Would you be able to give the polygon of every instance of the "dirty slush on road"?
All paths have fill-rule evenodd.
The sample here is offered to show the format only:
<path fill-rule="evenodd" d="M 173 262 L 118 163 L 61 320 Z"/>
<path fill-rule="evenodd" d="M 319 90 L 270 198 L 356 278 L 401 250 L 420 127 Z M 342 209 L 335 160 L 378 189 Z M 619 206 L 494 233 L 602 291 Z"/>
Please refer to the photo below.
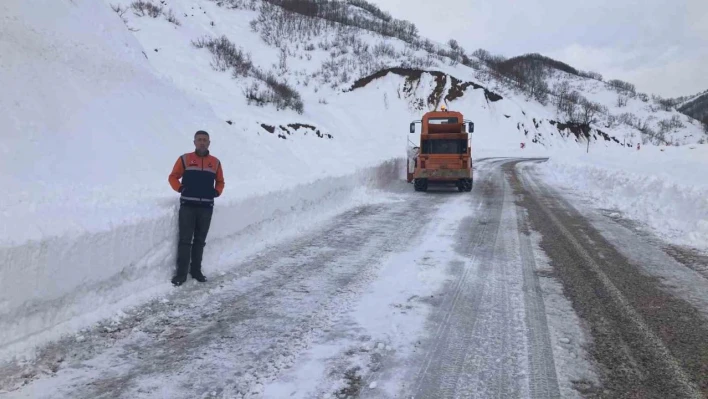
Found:
<path fill-rule="evenodd" d="M 586 398 L 613 398 L 621 397 L 642 398 L 695 398 L 708 397 L 708 325 L 695 307 L 661 288 L 661 283 L 657 278 L 644 274 L 599 233 L 570 205 L 551 189 L 536 180 L 530 172 L 519 172 L 514 161 L 503 166 L 520 200 L 519 205 L 527 209 L 532 228 L 542 234 L 541 247 L 551 259 L 555 277 L 562 282 L 565 294 L 571 301 L 576 312 L 587 324 L 593 339 L 591 354 L 599 366 L 603 386 L 581 387 Z"/>

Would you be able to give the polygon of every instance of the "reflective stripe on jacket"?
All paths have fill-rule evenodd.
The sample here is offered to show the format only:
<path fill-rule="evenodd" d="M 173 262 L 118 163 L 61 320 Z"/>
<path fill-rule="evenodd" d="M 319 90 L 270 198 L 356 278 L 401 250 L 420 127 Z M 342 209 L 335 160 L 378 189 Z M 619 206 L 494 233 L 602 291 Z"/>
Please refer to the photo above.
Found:
<path fill-rule="evenodd" d="M 223 171 L 219 160 L 207 152 L 207 155 L 201 157 L 194 152 L 185 154 L 178 158 L 168 179 L 171 186 L 175 191 L 181 192 L 181 203 L 197 204 L 208 206 L 213 206 L 215 196 L 222 194 L 225 183 L 223 176 Z"/>

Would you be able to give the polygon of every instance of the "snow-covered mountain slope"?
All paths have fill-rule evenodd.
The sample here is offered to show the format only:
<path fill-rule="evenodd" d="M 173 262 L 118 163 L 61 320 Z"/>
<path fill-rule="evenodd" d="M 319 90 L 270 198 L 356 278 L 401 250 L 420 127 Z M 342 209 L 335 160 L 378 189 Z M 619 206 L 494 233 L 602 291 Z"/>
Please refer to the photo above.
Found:
<path fill-rule="evenodd" d="M 483 81 L 513 87 L 518 91 L 548 106 L 560 120 L 585 124 L 610 132 L 614 135 L 645 144 L 666 145 L 682 145 L 705 141 L 706 137 L 702 124 L 698 121 L 677 111 L 675 102 L 656 96 L 637 92 L 631 83 L 615 80 L 604 81 L 601 74 L 578 71 L 568 65 L 537 54 L 530 54 L 503 61 L 495 59 L 483 52 L 478 51 L 484 61 L 477 76 Z"/>
<path fill-rule="evenodd" d="M 705 90 L 696 94 L 695 94 L 684 96 L 679 97 L 671 99 L 676 105 L 679 108 L 691 102 L 696 99 L 705 95 L 708 95 L 708 90 Z"/>
<path fill-rule="evenodd" d="M 615 132 L 615 135 L 640 139 L 645 143 L 680 145 L 695 143 L 706 137 L 701 125 L 697 120 L 682 114 L 674 108 L 665 108 L 645 94 L 639 93 L 623 92 L 612 87 L 608 83 L 576 76 L 559 71 L 554 74 L 551 85 L 556 85 L 560 82 L 569 82 L 572 89 L 576 90 L 589 100 L 607 107 L 607 114 L 598 114 L 596 125 L 609 131 Z"/>
<path fill-rule="evenodd" d="M 407 153 L 408 123 L 443 102 L 475 122 L 472 155 L 548 155 L 560 150 L 568 155 L 587 151 L 587 136 L 593 153 L 613 146 L 627 151 L 644 137 L 636 128 L 602 119 L 588 125 L 566 123 L 550 100 L 545 106 L 498 80 L 490 79 L 484 68 L 475 69 L 451 61 L 432 42 L 420 40 L 419 45 L 328 20 L 297 16 L 262 0 L 74 1 L 38 2 L 5 1 L 0 29 L 0 119 L 2 135 L 0 185 L 6 189 L 0 200 L 0 352 L 42 341 L 90 322 L 143 297 L 168 289 L 175 258 L 177 197 L 166 181 L 177 156 L 192 150 L 192 134 L 201 128 L 211 133 L 212 153 L 222 160 L 227 189 L 218 200 L 204 261 L 213 271 L 224 270 L 236 259 L 262 247 L 262 242 L 279 239 L 357 201 L 372 200 L 362 189 L 375 187 L 402 176 L 401 158 Z M 615 102 L 617 97 L 601 84 L 559 75 L 595 101 Z M 697 127 L 687 122 L 666 135 L 674 142 L 695 142 L 698 136 Z M 386 22 L 386 16 L 350 1 L 350 9 L 363 21 Z M 644 122 L 654 112 L 637 99 L 611 112 L 631 110 Z M 390 30 L 405 38 L 414 37 L 409 25 L 392 22 Z M 673 110 L 656 119 L 674 117 Z"/>
<path fill-rule="evenodd" d="M 708 125 L 708 90 L 697 95 L 691 97 L 677 105 L 677 109 L 681 112 L 696 119 L 703 121 Z"/>
<path fill-rule="evenodd" d="M 173 2 L 163 8 L 163 14 L 176 15 L 178 26 L 169 24 L 165 18 L 138 17 L 129 10 L 123 16 L 128 26 L 138 30 L 135 35 L 145 47 L 159 50 L 149 56 L 162 72 L 174 75 L 175 82 L 191 82 L 175 69 L 175 64 L 187 62 L 190 76 L 209 69 L 205 63 L 195 66 L 194 42 L 220 39 L 252 63 L 226 86 L 231 97 L 236 90 L 247 97 L 268 85 L 253 76 L 272 74 L 288 85 L 303 98 L 316 98 L 319 104 L 347 89 L 358 80 L 389 68 L 400 67 L 417 70 L 444 71 L 458 79 L 480 83 L 497 91 L 507 91 L 508 98 L 523 99 L 527 96 L 499 77 L 490 74 L 483 64 L 476 69 L 460 64 L 448 57 L 457 54 L 449 48 L 424 41 L 413 43 L 350 26 L 289 12 L 262 0 L 221 2 L 184 0 Z M 569 91 L 576 91 L 593 103 L 604 108 L 587 118 L 589 127 L 602 130 L 605 134 L 595 134 L 594 138 L 612 136 L 631 146 L 639 142 L 678 145 L 698 142 L 706 137 L 700 123 L 672 109 L 663 109 L 654 99 L 640 93 L 624 92 L 607 83 L 545 66 L 547 85 L 551 94 L 536 119 L 555 120 L 562 123 L 587 121 L 576 121 L 558 111 L 556 89 L 562 82 L 568 82 Z M 198 89 L 217 108 L 225 102 L 220 84 L 212 90 L 205 86 Z M 211 53 L 204 48 L 201 52 L 209 56 L 228 53 L 223 47 Z M 355 18 L 360 16 L 359 8 L 351 6 L 347 9 Z M 220 75 L 228 75 L 239 68 L 224 68 Z M 581 115 L 585 109 L 578 103 L 576 112 Z M 163 44 L 172 48 L 159 52 Z M 121 7 L 129 9 L 128 2 Z M 367 16 L 376 21 L 367 11 Z"/>

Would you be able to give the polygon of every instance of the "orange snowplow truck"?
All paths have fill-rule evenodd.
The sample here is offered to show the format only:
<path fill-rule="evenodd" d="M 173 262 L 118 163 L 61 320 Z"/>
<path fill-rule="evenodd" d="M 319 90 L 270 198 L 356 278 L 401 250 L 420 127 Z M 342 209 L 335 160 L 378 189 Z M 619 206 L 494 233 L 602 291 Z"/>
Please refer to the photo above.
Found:
<path fill-rule="evenodd" d="M 410 134 L 416 133 L 416 124 L 421 123 L 420 141 L 418 147 L 409 139 L 407 180 L 414 183 L 415 191 L 427 191 L 430 185 L 455 185 L 460 192 L 472 190 L 473 183 L 470 134 L 474 132 L 474 123 L 464 119 L 460 112 L 448 111 L 444 107 L 442 111 L 432 111 L 425 114 L 421 121 L 415 121 L 410 123 Z"/>

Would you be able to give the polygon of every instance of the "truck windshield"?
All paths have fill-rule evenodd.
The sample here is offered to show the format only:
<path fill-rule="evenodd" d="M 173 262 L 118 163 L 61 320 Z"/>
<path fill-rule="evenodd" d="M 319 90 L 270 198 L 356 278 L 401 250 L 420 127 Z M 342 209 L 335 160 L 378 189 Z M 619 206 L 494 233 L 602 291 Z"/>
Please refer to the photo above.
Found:
<path fill-rule="evenodd" d="M 436 140 L 425 140 L 422 147 L 422 154 L 465 154 L 467 150 L 467 140 L 453 139 L 438 139 Z"/>

